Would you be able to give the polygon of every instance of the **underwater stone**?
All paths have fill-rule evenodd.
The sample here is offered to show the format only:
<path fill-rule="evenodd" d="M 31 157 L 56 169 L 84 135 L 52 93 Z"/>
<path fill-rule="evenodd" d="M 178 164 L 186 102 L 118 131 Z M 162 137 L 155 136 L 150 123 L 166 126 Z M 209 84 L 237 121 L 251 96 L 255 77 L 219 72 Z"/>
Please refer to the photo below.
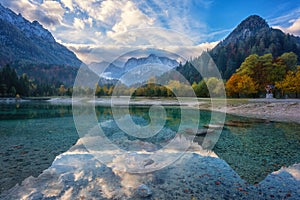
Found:
<path fill-rule="evenodd" d="M 152 195 L 152 191 L 144 184 L 140 185 L 137 189 L 137 195 L 141 197 L 148 197 Z"/>

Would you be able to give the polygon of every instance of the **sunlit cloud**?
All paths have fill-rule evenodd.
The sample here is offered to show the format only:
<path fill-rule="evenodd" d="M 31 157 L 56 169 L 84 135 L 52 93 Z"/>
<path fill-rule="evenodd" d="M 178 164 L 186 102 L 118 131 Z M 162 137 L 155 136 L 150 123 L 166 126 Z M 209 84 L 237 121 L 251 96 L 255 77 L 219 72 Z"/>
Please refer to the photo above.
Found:
<path fill-rule="evenodd" d="M 82 31 L 85 27 L 85 25 L 84 21 L 78 18 L 74 18 L 73 26 L 77 29 L 81 29 Z"/>
<path fill-rule="evenodd" d="M 204 50 L 210 50 L 214 48 L 219 42 L 220 41 L 217 41 L 213 42 L 206 42 L 202 43 L 199 45 L 198 46 Z"/>
<path fill-rule="evenodd" d="M 108 62 L 112 62 L 121 56 L 129 52 L 141 49 L 154 48 L 154 45 L 143 45 L 137 46 L 139 45 L 131 46 L 133 45 L 128 46 L 124 45 L 96 45 L 76 44 L 72 44 L 62 43 L 70 49 L 75 52 L 78 57 L 87 64 L 95 62 L 101 62 L 103 61 Z M 197 45 L 189 44 L 191 45 L 168 45 L 159 47 L 158 49 L 173 53 L 178 55 L 186 60 L 200 56 L 202 52 L 212 49 L 214 46 L 218 44 L 218 41 L 209 43 L 208 42 Z"/>
<path fill-rule="evenodd" d="M 73 4 L 73 0 L 61 0 L 61 2 L 65 8 L 69 9 L 72 13 L 74 10 Z"/>
<path fill-rule="evenodd" d="M 276 28 L 282 30 L 283 32 L 292 34 L 298 36 L 300 36 L 300 16 L 298 19 L 294 19 L 289 21 L 290 22 L 290 26 L 286 27 L 278 26 L 273 26 L 273 28 Z"/>
<path fill-rule="evenodd" d="M 295 8 L 289 11 L 288 13 L 268 20 L 269 23 L 271 24 L 272 28 L 279 29 L 286 33 L 289 33 L 298 36 L 300 36 L 300 9 L 299 7 L 295 7 Z"/>

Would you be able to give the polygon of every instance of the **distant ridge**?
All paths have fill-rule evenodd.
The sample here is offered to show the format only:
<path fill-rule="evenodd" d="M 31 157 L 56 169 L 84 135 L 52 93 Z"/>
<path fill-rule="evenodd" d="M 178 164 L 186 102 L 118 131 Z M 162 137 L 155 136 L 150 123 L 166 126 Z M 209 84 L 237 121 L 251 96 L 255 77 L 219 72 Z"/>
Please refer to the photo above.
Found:
<path fill-rule="evenodd" d="M 179 64 L 176 60 L 166 57 L 158 56 L 152 53 L 152 54 L 148 55 L 150 56 L 138 58 L 132 57 L 127 60 L 124 64 L 123 66 L 116 66 L 115 64 L 111 63 L 104 62 L 98 63 L 93 63 L 89 66 L 96 70 L 99 69 L 103 69 L 105 70 L 102 75 L 103 77 L 111 79 L 118 79 L 127 72 L 141 66 L 154 65 L 152 64 L 163 65 L 167 66 L 170 68 L 174 68 L 178 66 Z M 136 71 L 137 75 L 141 75 L 146 72 L 144 71 L 150 70 L 154 70 L 150 68 L 148 69 L 144 67 L 144 68 L 137 70 Z M 161 73 L 162 72 L 156 71 L 155 70 L 156 75 L 160 75 Z"/>

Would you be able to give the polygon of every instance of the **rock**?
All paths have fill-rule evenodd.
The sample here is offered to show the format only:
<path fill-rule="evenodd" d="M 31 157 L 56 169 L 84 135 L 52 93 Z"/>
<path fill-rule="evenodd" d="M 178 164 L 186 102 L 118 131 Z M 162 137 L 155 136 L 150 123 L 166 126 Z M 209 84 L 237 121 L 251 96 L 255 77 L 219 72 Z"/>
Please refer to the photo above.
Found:
<path fill-rule="evenodd" d="M 234 120 L 230 120 L 224 123 L 225 126 L 240 127 L 248 127 L 251 125 L 249 124 L 251 123 L 242 121 Z"/>
<path fill-rule="evenodd" d="M 148 197 L 152 195 L 152 191 L 144 184 L 140 185 L 137 189 L 137 195 L 141 197 Z"/>
<path fill-rule="evenodd" d="M 223 125 L 215 124 L 210 124 L 202 126 L 205 128 L 212 129 L 218 130 L 216 129 L 223 129 Z"/>
<path fill-rule="evenodd" d="M 149 165 L 151 165 L 155 162 L 151 159 L 146 159 L 145 161 L 144 159 L 144 164 L 145 162 L 144 167 L 145 167 Z"/>
<path fill-rule="evenodd" d="M 196 136 L 203 136 L 207 134 L 212 133 L 215 131 L 211 129 L 198 129 L 196 133 Z"/>

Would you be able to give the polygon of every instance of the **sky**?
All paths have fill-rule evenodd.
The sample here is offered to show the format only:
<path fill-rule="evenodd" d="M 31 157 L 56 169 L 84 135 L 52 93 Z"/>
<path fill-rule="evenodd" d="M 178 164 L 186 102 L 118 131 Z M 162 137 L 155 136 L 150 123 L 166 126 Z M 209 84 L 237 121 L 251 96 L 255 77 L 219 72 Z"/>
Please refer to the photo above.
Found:
<path fill-rule="evenodd" d="M 249 1 L 233 0 L 229 1 L 221 0 L 107 0 L 0 0 L 1 4 L 17 13 L 21 13 L 24 17 L 30 21 L 37 20 L 52 33 L 56 40 L 75 52 L 78 57 L 86 63 L 95 62 L 106 61 L 110 62 L 119 56 L 131 51 L 146 48 L 152 48 L 161 49 L 187 57 L 199 56 L 202 50 L 210 49 L 223 39 L 244 19 L 251 15 L 255 14 L 262 17 L 274 28 L 278 28 L 285 32 L 300 36 L 300 0 L 253 0 Z"/>

